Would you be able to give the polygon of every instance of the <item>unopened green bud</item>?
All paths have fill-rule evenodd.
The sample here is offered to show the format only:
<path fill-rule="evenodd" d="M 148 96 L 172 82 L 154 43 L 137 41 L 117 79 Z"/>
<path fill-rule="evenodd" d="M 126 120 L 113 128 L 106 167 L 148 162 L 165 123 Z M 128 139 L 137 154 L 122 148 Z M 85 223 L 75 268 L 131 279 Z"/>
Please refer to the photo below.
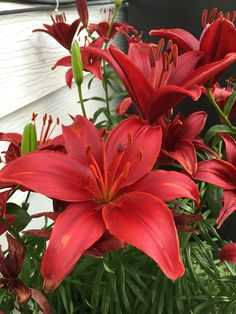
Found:
<path fill-rule="evenodd" d="M 114 0 L 115 5 L 118 7 L 122 4 L 123 0 Z"/>
<path fill-rule="evenodd" d="M 73 74 L 75 81 L 77 85 L 81 85 L 83 81 L 83 65 L 81 55 L 80 47 L 77 41 L 74 41 L 72 45 L 72 51 L 71 55 L 72 61 L 72 66 Z"/>
<path fill-rule="evenodd" d="M 31 123 L 30 123 L 26 125 L 24 129 L 21 144 L 21 155 L 31 152 L 37 149 L 37 136 L 35 126 Z"/>

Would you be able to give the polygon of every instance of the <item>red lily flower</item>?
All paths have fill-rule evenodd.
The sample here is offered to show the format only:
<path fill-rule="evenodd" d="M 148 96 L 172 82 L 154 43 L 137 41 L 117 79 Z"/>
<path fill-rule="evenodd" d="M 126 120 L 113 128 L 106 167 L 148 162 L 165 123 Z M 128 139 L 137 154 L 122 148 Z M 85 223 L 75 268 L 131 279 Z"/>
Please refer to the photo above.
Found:
<path fill-rule="evenodd" d="M 89 31 L 92 35 L 95 31 L 104 41 L 108 41 L 113 38 L 119 32 L 123 34 L 127 39 L 128 43 L 130 42 L 131 38 L 129 35 L 130 32 L 134 38 L 138 38 L 138 31 L 132 26 L 126 23 L 115 22 L 111 22 L 113 21 L 114 9 L 109 9 L 108 14 L 107 16 L 107 12 L 106 9 L 101 9 L 100 13 L 104 15 L 103 21 L 99 23 L 90 23 L 89 27 Z"/>
<path fill-rule="evenodd" d="M 141 118 L 147 119 L 150 123 L 155 123 L 163 114 L 167 113 L 177 104 L 185 98 L 189 96 L 196 100 L 201 96 L 201 85 L 215 75 L 221 72 L 228 66 L 236 60 L 236 53 L 228 54 L 223 60 L 202 66 L 194 70 L 195 66 L 202 54 L 196 51 L 190 51 L 183 54 L 177 59 L 177 47 L 173 46 L 171 51 L 161 54 L 161 44 L 153 48 L 153 45 L 141 43 L 131 43 L 128 56 L 113 46 L 106 51 L 99 49 L 89 47 L 85 48 L 90 52 L 105 59 L 116 71 L 126 88 L 131 98 L 125 101 L 124 108 L 120 111 L 124 112 L 131 103 L 134 103 Z"/>
<path fill-rule="evenodd" d="M 217 83 L 212 87 L 211 91 L 216 102 L 218 104 L 222 111 L 224 111 L 226 103 L 231 95 L 235 90 L 233 86 L 235 84 L 229 80 L 229 82 L 225 88 L 221 88 L 219 84 Z M 236 101 L 235 101 L 229 113 L 229 119 L 232 119 L 234 116 L 236 112 Z"/>
<path fill-rule="evenodd" d="M 167 157 L 177 160 L 188 173 L 192 175 L 196 172 L 197 168 L 197 163 L 196 150 L 204 150 L 213 154 L 216 154 L 205 145 L 203 140 L 200 146 L 198 137 L 204 127 L 206 120 L 207 114 L 202 111 L 200 112 L 196 112 L 190 115 L 185 119 L 181 115 L 177 115 L 174 120 L 165 122 L 162 123 L 163 135 L 161 154 L 158 160 L 160 163 L 163 158 L 166 162 Z"/>
<path fill-rule="evenodd" d="M 230 262 L 235 264 L 236 262 L 236 243 L 233 243 L 226 245 L 222 248 L 220 256 L 221 261 L 225 261 Z"/>
<path fill-rule="evenodd" d="M 81 47 L 81 55 L 83 66 L 83 70 L 86 71 L 90 72 L 95 75 L 98 79 L 102 80 L 103 77 L 101 71 L 101 62 L 99 58 L 93 54 L 90 53 L 86 50 Z M 67 70 L 66 75 L 66 83 L 69 88 L 71 88 L 73 78 L 73 74 L 71 66 L 71 55 L 62 58 L 58 60 L 54 66 L 52 68 L 53 71 L 57 66 L 62 66 L 69 67 L 69 70 Z M 90 47 L 102 48 L 104 41 L 102 38 L 99 38 L 88 44 Z"/>
<path fill-rule="evenodd" d="M 31 297 L 35 300 L 41 308 L 44 314 L 49 314 L 51 313 L 49 304 L 46 298 L 41 292 L 31 288 L 27 288 L 24 284 L 18 277 L 21 271 L 23 265 L 24 257 L 24 248 L 22 244 L 11 236 L 8 234 L 6 235 L 8 243 L 9 251 L 7 256 L 5 257 L 0 247 L 0 271 L 2 276 L 0 279 L 0 287 L 6 289 L 10 293 L 15 293 L 17 297 L 17 303 L 20 304 L 27 302 Z"/>
<path fill-rule="evenodd" d="M 198 66 L 204 65 L 224 59 L 227 54 L 234 52 L 236 52 L 236 30 L 233 22 L 235 18 L 235 12 L 228 13 L 224 16 L 222 12 L 219 12 L 218 17 L 214 21 L 217 11 L 215 7 L 210 14 L 207 22 L 207 17 L 208 13 L 206 9 L 203 12 L 203 17 L 202 15 L 203 25 L 204 29 L 200 37 L 200 40 L 196 39 L 192 34 L 187 31 L 183 29 L 166 29 L 152 30 L 149 35 L 159 36 L 173 40 L 181 49 L 184 52 L 193 50 L 198 51 L 204 52 L 204 56 L 199 60 Z M 213 85 L 213 83 L 217 81 L 218 75 L 212 77 L 208 85 Z"/>
<path fill-rule="evenodd" d="M 194 176 L 195 179 L 207 182 L 214 185 L 224 188 L 224 207 L 220 211 L 220 213 L 216 221 L 219 228 L 224 221 L 230 214 L 236 210 L 236 142 L 233 138 L 226 134 L 219 134 L 224 140 L 226 146 L 226 150 L 227 158 L 228 162 L 222 160 L 216 159 L 209 160 L 198 163 L 198 168 L 196 173 Z"/>
<path fill-rule="evenodd" d="M 109 135 L 105 144 L 100 133 L 91 122 L 78 115 L 70 127 L 63 127 L 63 134 L 68 155 L 52 151 L 39 151 L 24 155 L 4 167 L 0 174 L 0 182 L 11 181 L 26 186 L 31 189 L 47 196 L 66 201 L 71 203 L 59 216 L 56 220 L 47 250 L 44 255 L 41 269 L 45 282 L 44 286 L 47 291 L 53 290 L 73 268 L 80 256 L 96 242 L 107 231 L 117 238 L 138 248 L 154 259 L 169 278 L 175 279 L 182 275 L 184 270 L 179 254 L 179 247 L 177 233 L 171 212 L 163 202 L 171 200 L 177 197 L 190 197 L 198 203 L 199 199 L 197 187 L 190 178 L 182 174 L 172 171 L 151 171 L 159 153 L 161 144 L 161 127 L 151 127 L 145 122 L 136 117 L 130 118 L 121 122 Z"/>
<path fill-rule="evenodd" d="M 59 14 L 55 15 L 55 17 L 51 16 L 53 23 L 52 25 L 43 24 L 43 26 L 47 29 L 36 29 L 32 31 L 35 32 L 44 32 L 51 36 L 59 42 L 59 44 L 69 51 L 71 50 L 71 46 L 74 38 L 76 34 L 80 32 L 83 28 L 83 27 L 78 28 L 81 22 L 80 18 L 76 20 L 71 24 L 66 23 L 66 17 L 64 12 L 63 14 Z"/>
<path fill-rule="evenodd" d="M 85 27 L 88 25 L 89 15 L 88 16 L 88 11 L 87 0 L 76 0 L 76 4 L 79 15 L 82 22 Z"/>

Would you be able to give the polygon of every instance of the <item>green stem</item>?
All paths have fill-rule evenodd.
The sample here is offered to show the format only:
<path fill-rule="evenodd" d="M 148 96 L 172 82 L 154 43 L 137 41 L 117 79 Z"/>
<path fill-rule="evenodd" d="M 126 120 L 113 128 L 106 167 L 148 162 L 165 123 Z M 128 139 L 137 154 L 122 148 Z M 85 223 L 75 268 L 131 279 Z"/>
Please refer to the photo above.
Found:
<path fill-rule="evenodd" d="M 234 133 L 236 132 L 236 128 L 233 126 L 232 125 L 227 117 L 222 111 L 216 102 L 214 98 L 210 89 L 211 88 L 206 88 L 207 95 L 209 100 L 214 107 L 217 112 L 224 122 Z"/>
<path fill-rule="evenodd" d="M 107 82 L 106 73 L 106 63 L 104 59 L 103 61 L 103 73 L 104 79 L 103 83 L 105 94 L 105 99 L 107 111 L 107 115 L 109 126 L 110 127 L 112 125 L 111 116 L 109 100 L 108 86 Z"/>
<path fill-rule="evenodd" d="M 81 85 L 77 85 L 78 87 L 78 93 L 81 106 L 82 112 L 84 117 L 87 118 L 87 117 L 84 104 L 83 100 L 82 91 Z"/>
<path fill-rule="evenodd" d="M 28 191 L 26 197 L 25 201 L 23 202 L 22 207 L 23 209 L 27 210 L 28 206 L 28 202 L 31 192 L 32 191 Z"/>
<path fill-rule="evenodd" d="M 22 242 L 22 240 L 19 234 L 1 215 L 0 217 L 0 222 L 1 222 L 7 227 L 7 231 L 14 237 L 21 242 Z"/>

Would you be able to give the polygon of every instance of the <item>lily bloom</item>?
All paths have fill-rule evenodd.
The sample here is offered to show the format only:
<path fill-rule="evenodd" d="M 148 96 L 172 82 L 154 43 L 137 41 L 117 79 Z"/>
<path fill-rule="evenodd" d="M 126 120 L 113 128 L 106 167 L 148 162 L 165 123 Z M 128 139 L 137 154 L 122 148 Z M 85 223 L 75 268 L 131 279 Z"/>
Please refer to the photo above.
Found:
<path fill-rule="evenodd" d="M 20 304 L 27 302 L 32 297 L 38 304 L 42 310 L 44 314 L 49 314 L 51 313 L 49 304 L 47 300 L 43 294 L 39 291 L 35 290 L 36 289 L 26 287 L 22 281 L 18 277 L 21 271 L 23 265 L 24 257 L 24 248 L 22 244 L 18 240 L 14 239 L 11 235 L 7 234 L 8 248 L 8 254 L 9 255 L 5 256 L 0 247 L 0 271 L 1 275 L 0 282 L 0 287 L 6 289 L 8 293 L 12 293 L 16 294 L 17 298 L 17 303 Z"/>
<path fill-rule="evenodd" d="M 160 41 L 157 47 L 150 44 L 138 43 L 131 43 L 128 56 L 115 47 L 111 47 L 107 50 L 103 50 L 89 47 L 84 48 L 92 53 L 105 59 L 115 70 L 125 86 L 129 94 L 130 98 L 126 99 L 120 106 L 120 112 L 124 113 L 131 104 L 134 104 L 140 117 L 147 120 L 151 123 L 155 123 L 162 115 L 168 113 L 175 105 L 179 103 L 188 96 L 192 97 L 195 101 L 201 96 L 201 90 L 200 86 L 217 74 L 221 72 L 236 60 L 236 53 L 228 54 L 223 60 L 202 66 L 196 69 L 194 69 L 203 53 L 196 51 L 190 51 L 185 53 L 178 57 L 177 45 L 173 45 L 171 51 L 162 53 L 162 45 Z"/>
<path fill-rule="evenodd" d="M 113 38 L 119 32 L 123 34 L 126 38 L 129 44 L 131 37 L 129 36 L 129 32 L 134 38 L 138 38 L 138 31 L 132 26 L 126 23 L 115 22 L 113 21 L 114 9 L 109 9 L 107 15 L 107 10 L 105 9 L 101 9 L 100 11 L 103 16 L 103 21 L 99 23 L 90 23 L 89 26 L 89 31 L 92 35 L 95 31 L 104 41 L 108 41 Z"/>
<path fill-rule="evenodd" d="M 157 170 L 151 171 L 156 161 L 161 145 L 162 132 L 159 126 L 152 127 L 137 117 L 132 117 L 123 121 L 111 131 L 105 143 L 102 138 L 101 134 L 90 121 L 81 116 L 77 116 L 71 126 L 63 126 L 63 133 L 67 154 L 53 151 L 38 151 L 26 154 L 5 166 L 0 173 L 1 182 L 10 181 L 27 187 L 46 196 L 71 203 L 59 216 L 56 220 L 49 243 L 42 260 L 41 271 L 45 280 L 44 287 L 47 291 L 51 291 L 57 287 L 63 279 L 72 269 L 82 254 L 87 250 L 107 232 L 123 242 L 127 242 L 141 250 L 156 261 L 167 276 L 174 280 L 184 273 L 183 265 L 180 259 L 178 237 L 172 214 L 163 201 L 169 201 L 179 197 L 190 197 L 199 203 L 199 193 L 197 187 L 191 179 L 183 174 L 172 171 Z"/>
<path fill-rule="evenodd" d="M 236 243 L 230 243 L 232 244 L 225 245 L 222 249 L 220 255 L 220 257 L 221 261 L 225 261 L 230 262 L 235 264 L 236 262 Z"/>
<path fill-rule="evenodd" d="M 214 85 L 211 90 L 213 96 L 217 104 L 218 104 L 222 111 L 224 111 L 226 104 L 228 100 L 231 95 L 235 90 L 235 88 L 233 87 L 235 83 L 232 81 L 231 83 L 230 79 L 226 87 L 220 87 L 219 83 L 214 84 Z M 235 116 L 236 110 L 236 99 L 229 113 L 229 119 L 231 119 Z"/>
<path fill-rule="evenodd" d="M 232 137 L 227 134 L 220 134 L 224 141 L 226 146 L 227 162 L 222 160 L 217 159 L 213 159 L 201 162 L 198 164 L 198 168 L 196 173 L 194 176 L 195 179 L 207 182 L 216 186 L 224 188 L 224 205 L 220 212 L 218 217 L 216 221 L 218 227 L 220 227 L 227 217 L 236 210 L 236 141 Z"/>
<path fill-rule="evenodd" d="M 182 29 L 166 29 L 152 30 L 149 35 L 159 36 L 173 40 L 183 52 L 194 50 L 204 52 L 204 56 L 199 60 L 198 66 L 204 65 L 224 59 L 227 54 L 234 52 L 236 52 L 236 31 L 234 23 L 235 16 L 235 11 L 228 13 L 224 16 L 222 12 L 219 12 L 218 17 L 215 19 L 217 13 L 217 9 L 215 8 L 210 12 L 209 17 L 207 10 L 203 10 L 202 21 L 204 28 L 199 40 L 186 30 Z M 208 85 L 212 86 L 215 81 L 217 81 L 218 75 L 212 78 Z"/>
<path fill-rule="evenodd" d="M 65 13 L 61 13 L 63 14 L 59 14 L 55 15 L 55 17 L 51 16 L 53 23 L 52 25 L 44 24 L 42 25 L 46 28 L 44 29 L 36 29 L 32 31 L 35 32 L 42 32 L 46 33 L 55 39 L 61 45 L 66 49 L 69 51 L 71 50 L 72 43 L 75 36 L 78 33 L 83 29 L 83 26 L 79 27 L 81 20 L 79 19 L 76 20 L 71 24 L 66 23 L 66 18 Z"/>
<path fill-rule="evenodd" d="M 206 121 L 207 115 L 204 111 L 196 112 L 190 115 L 184 119 L 181 115 L 177 115 L 172 121 L 162 122 L 163 136 L 161 154 L 158 160 L 160 161 L 164 158 L 165 161 L 167 156 L 170 159 L 175 159 L 190 175 L 194 175 L 197 169 L 197 164 L 196 149 L 204 150 L 213 153 L 202 140 L 202 146 L 199 146 L 199 139 L 198 137 L 204 127 Z"/>

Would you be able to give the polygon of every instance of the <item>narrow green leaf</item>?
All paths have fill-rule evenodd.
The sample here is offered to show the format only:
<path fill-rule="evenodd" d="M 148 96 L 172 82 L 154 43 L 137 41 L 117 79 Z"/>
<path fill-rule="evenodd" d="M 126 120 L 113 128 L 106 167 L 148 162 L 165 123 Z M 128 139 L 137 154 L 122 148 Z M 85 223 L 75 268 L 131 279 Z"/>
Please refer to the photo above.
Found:
<path fill-rule="evenodd" d="M 236 100 L 236 89 L 230 96 L 225 106 L 224 110 L 224 114 L 228 117 L 229 114 Z"/>
<path fill-rule="evenodd" d="M 208 142 L 215 136 L 217 132 L 228 133 L 233 134 L 233 132 L 230 128 L 225 125 L 214 125 L 214 126 L 210 128 L 207 132 L 205 136 L 205 141 Z"/>

